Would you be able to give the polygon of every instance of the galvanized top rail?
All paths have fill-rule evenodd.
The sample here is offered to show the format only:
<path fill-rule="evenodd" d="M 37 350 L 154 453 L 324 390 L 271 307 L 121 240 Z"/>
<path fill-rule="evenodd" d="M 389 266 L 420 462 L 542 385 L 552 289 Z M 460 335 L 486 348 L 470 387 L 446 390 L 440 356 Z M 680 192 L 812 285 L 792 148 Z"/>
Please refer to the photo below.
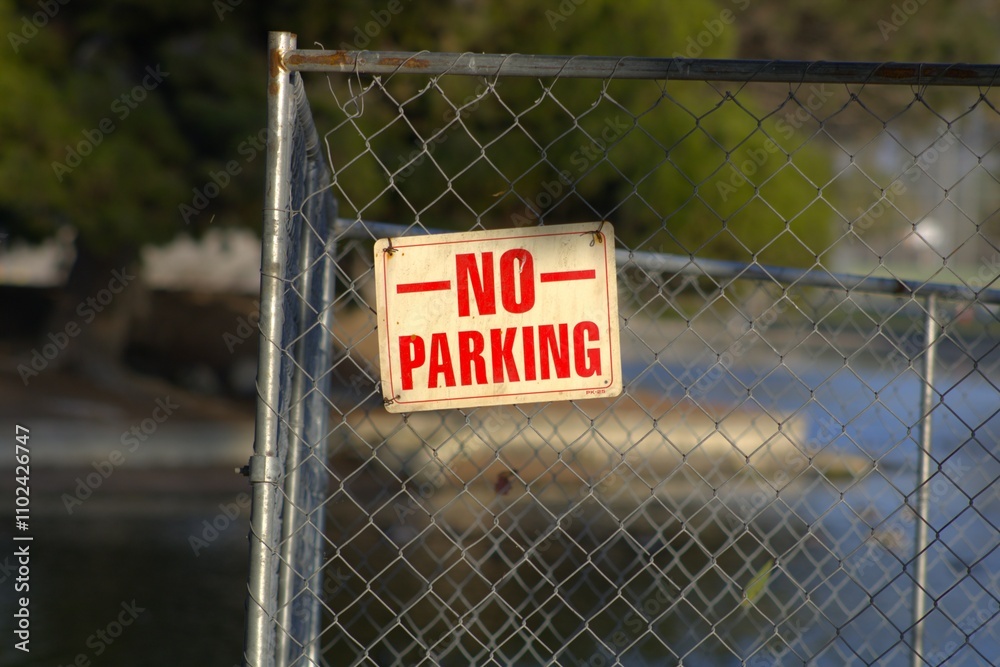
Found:
<path fill-rule="evenodd" d="M 881 84 L 927 86 L 992 86 L 1000 81 L 1000 64 L 879 63 L 861 62 L 793 61 L 538 55 L 325 50 L 296 50 L 283 53 L 282 64 L 288 70 L 388 75 L 403 72 L 436 75 L 530 77 L 534 78 L 659 79 L 744 82 Z"/>

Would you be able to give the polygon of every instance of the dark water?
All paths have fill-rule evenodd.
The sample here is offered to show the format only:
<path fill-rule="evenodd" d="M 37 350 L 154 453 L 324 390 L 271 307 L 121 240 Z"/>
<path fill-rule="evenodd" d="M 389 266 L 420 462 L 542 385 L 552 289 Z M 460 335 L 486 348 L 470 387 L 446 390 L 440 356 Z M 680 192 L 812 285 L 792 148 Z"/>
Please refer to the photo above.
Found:
<path fill-rule="evenodd" d="M 240 484 L 232 481 L 232 469 L 190 472 L 117 470 L 106 487 L 100 489 L 70 516 L 59 499 L 80 472 L 36 470 L 32 478 L 33 500 L 30 589 L 31 638 L 29 654 L 14 649 L 12 635 L 5 631 L 0 650 L 0 666 L 50 667 L 75 665 L 114 666 L 231 666 L 239 664 L 242 652 L 247 563 L 248 508 L 238 506 Z M 215 521 L 224 529 L 195 555 L 189 538 L 205 536 L 204 520 Z M 0 563 L 13 552 L 10 530 L 14 518 L 1 516 Z M 13 614 L 13 578 L 1 583 L 0 612 L 6 620 Z M 226 515 L 220 504 L 239 507 L 235 520 L 217 518 Z"/>
<path fill-rule="evenodd" d="M 764 509 L 754 499 L 762 484 L 737 477 L 713 490 L 683 469 L 663 497 L 640 496 L 641 484 L 598 485 L 587 502 L 568 487 L 562 500 L 537 503 L 518 490 L 490 499 L 442 486 L 425 500 L 411 488 L 405 501 L 397 478 L 371 460 L 334 470 L 343 483 L 327 513 L 327 608 L 323 616 L 324 656 L 334 665 L 366 660 L 375 665 L 416 664 L 433 654 L 438 664 L 539 664 L 539 655 L 562 664 L 677 664 L 785 664 L 839 665 L 878 659 L 881 664 L 909 664 L 904 642 L 911 620 L 913 526 L 900 510 L 914 491 L 921 379 L 912 372 L 849 373 L 816 363 L 793 378 L 777 375 L 743 378 L 779 412 L 801 411 L 810 421 L 809 440 L 830 443 L 828 449 L 879 459 L 882 472 L 857 479 L 822 478 L 813 472 Z M 0 666 L 135 665 L 237 666 L 242 655 L 249 511 L 240 498 L 249 485 L 230 470 L 121 470 L 69 516 L 60 498 L 88 471 L 34 471 L 31 528 L 31 654 L 14 651 L 11 633 L 0 644 Z M 1000 430 L 994 377 L 976 372 L 939 374 L 934 449 L 936 475 L 933 493 L 929 594 L 940 603 L 927 622 L 927 650 L 934 664 L 985 664 L 980 657 L 999 655 L 1000 561 L 996 450 Z M 741 604 L 740 593 L 773 555 L 780 555 L 780 566 L 753 607 Z M 5 558 L 13 552 L 11 514 L 0 515 L 0 580 Z M 9 624 L 14 607 L 12 578 L 0 582 L 0 612 Z M 705 395 L 722 403 L 739 395 L 740 387 L 719 381 Z M 848 428 L 834 439 L 822 429 L 824 412 Z M 13 498 L 11 474 L 4 471 L 0 494 Z M 496 657 L 483 648 L 505 637 Z M 436 521 L 409 510 L 425 504 Z M 230 521 L 223 508 L 236 506 L 238 516 Z M 214 538 L 205 520 L 222 527 Z M 664 378 L 665 393 L 677 387 Z"/>
<path fill-rule="evenodd" d="M 399 479 L 374 458 L 337 468 L 326 529 L 340 547 L 328 550 L 324 654 L 331 664 L 650 665 L 779 665 L 910 664 L 914 589 L 915 494 L 923 380 L 916 371 L 811 357 L 796 373 L 754 374 L 746 367 L 704 390 L 707 403 L 738 404 L 751 385 L 761 410 L 776 415 L 800 414 L 809 426 L 799 445 L 811 455 L 823 450 L 830 458 L 794 475 L 796 481 L 778 494 L 750 468 L 729 472 L 681 466 L 655 494 L 643 484 L 639 462 L 630 462 L 617 485 L 596 483 L 581 496 L 563 476 L 533 485 L 545 502 L 516 490 L 502 496 L 448 481 L 447 460 L 431 493 L 400 489 Z M 995 664 L 1000 651 L 1000 548 L 1000 497 L 996 494 L 999 391 L 983 357 L 978 368 L 946 358 L 935 383 L 928 559 L 924 656 L 929 664 L 968 665 Z M 700 377 L 706 369 L 664 368 L 641 379 L 679 401 L 685 389 L 676 377 Z M 778 563 L 752 605 L 742 602 L 743 593 L 771 560 Z M 832 465 L 840 458 L 878 462 L 858 472 Z M 433 481 L 437 467 L 422 470 Z"/>

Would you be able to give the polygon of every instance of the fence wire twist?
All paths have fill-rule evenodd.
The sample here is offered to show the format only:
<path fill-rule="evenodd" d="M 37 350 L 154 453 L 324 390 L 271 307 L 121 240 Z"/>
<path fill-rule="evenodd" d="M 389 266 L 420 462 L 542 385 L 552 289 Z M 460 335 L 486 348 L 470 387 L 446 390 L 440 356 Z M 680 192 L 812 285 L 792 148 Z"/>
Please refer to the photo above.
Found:
<path fill-rule="evenodd" d="M 994 288 L 1000 269 L 1000 122 L 997 92 L 987 86 L 886 86 L 868 69 L 771 62 L 756 79 L 739 67 L 703 80 L 674 81 L 644 60 L 589 80 L 570 59 L 503 77 L 504 56 L 490 73 L 457 66 L 429 74 L 413 64 L 447 58 L 438 54 L 324 56 L 295 51 L 283 57 L 290 69 L 347 69 L 318 79 L 311 101 L 323 128 L 317 139 L 299 73 L 272 72 L 292 90 L 289 198 L 277 243 L 285 259 L 277 299 L 262 304 L 262 330 L 278 316 L 276 335 L 262 338 L 262 418 L 277 419 L 274 450 L 283 476 L 255 475 L 255 495 L 271 484 L 278 518 L 260 533 L 265 509 L 255 503 L 252 542 L 260 579 L 252 578 L 247 665 L 841 665 L 848 664 L 991 665 L 1000 653 L 1000 458 L 1000 294 Z M 378 237 L 607 219 L 616 225 L 624 394 L 614 399 L 393 415 L 384 410 L 379 389 L 371 246 Z"/>

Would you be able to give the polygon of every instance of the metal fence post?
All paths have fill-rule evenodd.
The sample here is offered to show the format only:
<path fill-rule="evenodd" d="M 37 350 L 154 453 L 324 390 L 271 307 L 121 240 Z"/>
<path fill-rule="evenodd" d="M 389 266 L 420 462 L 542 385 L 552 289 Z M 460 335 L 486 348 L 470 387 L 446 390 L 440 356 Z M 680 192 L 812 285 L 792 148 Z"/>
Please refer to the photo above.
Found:
<path fill-rule="evenodd" d="M 325 398 L 330 391 L 335 270 L 333 256 L 332 223 L 336 218 L 336 202 L 328 191 L 329 174 L 319 150 L 320 145 L 305 98 L 300 79 L 295 78 L 297 145 L 300 141 L 304 148 L 294 156 L 293 172 L 297 166 L 302 190 L 293 189 L 293 226 L 301 238 L 294 292 L 298 306 L 300 326 L 306 331 L 295 344 L 290 417 L 286 426 L 288 447 L 285 463 L 285 508 L 281 530 L 277 649 L 277 666 L 320 665 L 319 634 L 322 607 L 318 593 L 322 588 L 323 521 L 326 481 L 325 477 L 326 443 L 329 420 L 329 406 Z"/>
<path fill-rule="evenodd" d="M 917 477 L 917 515 L 915 545 L 915 562 L 913 602 L 913 642 L 912 663 L 915 667 L 924 664 L 923 653 L 924 628 L 922 620 L 926 612 L 925 593 L 927 582 L 928 525 L 930 506 L 929 481 L 932 461 L 932 417 L 937 340 L 939 332 L 937 321 L 937 295 L 932 293 L 927 297 L 926 304 L 924 379 L 922 398 L 919 462 Z"/>
<path fill-rule="evenodd" d="M 250 465 L 252 492 L 249 583 L 244 664 L 248 667 L 272 667 L 274 658 L 276 595 L 276 542 L 280 529 L 279 511 L 281 502 L 279 487 L 283 474 L 278 448 L 281 353 L 280 343 L 284 317 L 282 298 L 284 284 L 290 199 L 289 184 L 294 103 L 289 75 L 282 65 L 282 54 L 295 47 L 295 36 L 290 33 L 270 33 L 269 40 L 267 167 L 262 239 L 260 338 L 257 390 L 258 394 L 254 452 Z"/>

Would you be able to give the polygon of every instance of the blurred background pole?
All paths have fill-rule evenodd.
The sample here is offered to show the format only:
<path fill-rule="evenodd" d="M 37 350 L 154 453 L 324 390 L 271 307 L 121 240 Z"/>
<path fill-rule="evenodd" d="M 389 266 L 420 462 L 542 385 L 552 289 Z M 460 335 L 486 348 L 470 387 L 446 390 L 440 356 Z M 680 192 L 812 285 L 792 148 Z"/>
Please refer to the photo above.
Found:
<path fill-rule="evenodd" d="M 924 381 L 922 399 L 922 415 L 917 482 L 917 512 L 915 546 L 915 562 L 913 604 L 913 650 L 911 664 L 915 667 L 926 664 L 922 657 L 924 632 L 922 620 L 926 612 L 928 527 L 930 508 L 929 480 L 932 461 L 932 412 L 934 400 L 934 376 L 939 328 L 937 322 L 937 295 L 932 293 L 926 299 L 926 313 L 924 371 Z"/>

